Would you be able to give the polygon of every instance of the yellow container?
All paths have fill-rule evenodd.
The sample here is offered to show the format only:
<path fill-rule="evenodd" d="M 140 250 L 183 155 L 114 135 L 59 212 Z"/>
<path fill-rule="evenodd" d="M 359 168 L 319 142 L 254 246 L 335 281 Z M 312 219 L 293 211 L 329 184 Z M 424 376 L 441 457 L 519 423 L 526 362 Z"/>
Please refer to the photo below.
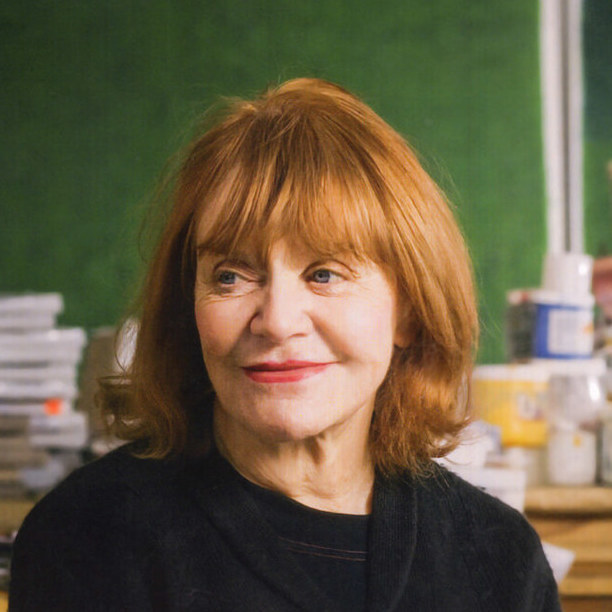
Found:
<path fill-rule="evenodd" d="M 477 416 L 487 422 L 500 427 L 502 446 L 541 447 L 547 444 L 546 396 L 549 374 L 546 369 L 537 363 L 514 365 L 488 365 L 475 367 L 472 379 L 472 393 L 473 405 Z"/>

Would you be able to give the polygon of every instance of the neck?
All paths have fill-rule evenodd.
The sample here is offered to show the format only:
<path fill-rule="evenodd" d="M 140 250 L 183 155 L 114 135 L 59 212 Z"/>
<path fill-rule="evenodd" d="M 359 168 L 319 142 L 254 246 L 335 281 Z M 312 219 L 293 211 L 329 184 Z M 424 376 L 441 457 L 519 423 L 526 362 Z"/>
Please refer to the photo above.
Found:
<path fill-rule="evenodd" d="M 214 427 L 216 444 L 220 452 L 245 478 L 262 487 L 277 491 L 307 506 L 321 510 L 346 514 L 368 514 L 371 509 L 371 500 L 374 477 L 374 470 L 369 451 L 367 434 L 355 437 L 354 432 L 345 430 L 324 433 L 304 440 L 279 442 L 267 440 L 254 434 L 224 415 L 223 411 L 215 411 Z"/>

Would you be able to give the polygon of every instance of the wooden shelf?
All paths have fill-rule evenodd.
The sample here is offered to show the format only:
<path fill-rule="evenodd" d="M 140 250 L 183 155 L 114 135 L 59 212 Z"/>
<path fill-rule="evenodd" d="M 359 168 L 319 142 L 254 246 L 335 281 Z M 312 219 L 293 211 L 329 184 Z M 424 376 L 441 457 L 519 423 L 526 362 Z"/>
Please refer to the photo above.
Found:
<path fill-rule="evenodd" d="M 526 493 L 525 508 L 526 513 L 533 514 L 580 515 L 612 515 L 612 488 L 592 486 L 594 487 L 544 487 L 528 488 Z"/>
<path fill-rule="evenodd" d="M 543 540 L 555 545 L 572 550 L 576 554 L 574 563 L 568 575 L 560 585 L 560 590 L 565 610 L 612 610 L 612 488 L 598 487 L 541 487 L 528 489 L 526 496 L 525 511 L 530 521 Z"/>

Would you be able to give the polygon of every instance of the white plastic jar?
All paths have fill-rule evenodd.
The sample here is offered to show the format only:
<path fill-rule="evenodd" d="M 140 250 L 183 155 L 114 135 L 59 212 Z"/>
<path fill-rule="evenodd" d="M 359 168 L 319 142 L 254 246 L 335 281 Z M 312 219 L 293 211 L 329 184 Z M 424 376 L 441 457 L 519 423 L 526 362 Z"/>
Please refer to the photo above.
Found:
<path fill-rule="evenodd" d="M 548 364 L 552 371 L 548 389 L 549 407 L 548 478 L 551 485 L 593 485 L 597 480 L 597 439 L 600 420 L 605 404 L 605 391 L 602 378 L 605 372 L 605 364 L 602 360 L 594 359 L 585 361 L 572 361 Z"/>

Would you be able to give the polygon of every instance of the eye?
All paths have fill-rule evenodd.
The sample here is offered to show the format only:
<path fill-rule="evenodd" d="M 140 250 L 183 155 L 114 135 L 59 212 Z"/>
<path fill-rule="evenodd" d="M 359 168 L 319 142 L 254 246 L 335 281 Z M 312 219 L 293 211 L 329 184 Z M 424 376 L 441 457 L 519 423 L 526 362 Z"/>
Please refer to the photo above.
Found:
<path fill-rule="evenodd" d="M 316 283 L 323 284 L 327 284 L 335 282 L 342 278 L 339 274 L 332 271 L 328 269 L 322 268 L 314 271 L 311 275 L 311 280 Z"/>
<path fill-rule="evenodd" d="M 222 270 L 217 273 L 217 277 L 216 279 L 219 284 L 224 286 L 237 284 L 236 283 L 238 279 L 238 275 L 234 272 L 227 270 Z"/>
<path fill-rule="evenodd" d="M 239 296 L 249 292 L 259 285 L 261 274 L 243 258 L 235 258 L 220 254 L 204 252 L 199 258 L 197 268 L 197 289 L 200 295 L 212 296 Z"/>
<path fill-rule="evenodd" d="M 252 276 L 230 269 L 222 268 L 215 271 L 214 278 L 214 286 L 217 292 L 221 294 L 242 294 L 250 287 L 252 287 L 253 281 Z"/>
<path fill-rule="evenodd" d="M 214 270 L 209 278 L 210 287 L 216 294 L 231 294 L 242 293 L 249 283 L 244 275 L 230 267 L 220 267 L 218 269 Z"/>

